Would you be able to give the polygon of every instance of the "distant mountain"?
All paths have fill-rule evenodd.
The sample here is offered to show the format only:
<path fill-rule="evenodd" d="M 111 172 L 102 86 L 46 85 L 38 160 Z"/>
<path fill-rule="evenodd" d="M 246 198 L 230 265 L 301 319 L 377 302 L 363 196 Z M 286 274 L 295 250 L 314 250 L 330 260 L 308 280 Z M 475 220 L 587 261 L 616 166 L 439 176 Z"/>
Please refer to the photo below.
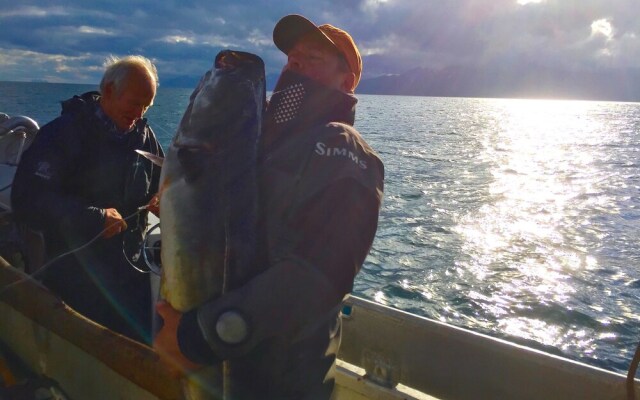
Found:
<path fill-rule="evenodd" d="M 201 76 L 174 76 L 163 79 L 161 76 L 160 81 L 160 85 L 163 87 L 194 88 L 195 88 L 197 84 L 201 78 Z M 279 74 L 271 74 L 266 76 L 266 85 L 267 91 L 271 91 L 274 87 L 278 78 Z"/>
<path fill-rule="evenodd" d="M 438 70 L 423 68 L 415 68 L 401 74 L 381 76 L 362 80 L 357 89 L 357 94 L 415 95 L 420 96 L 463 97 L 526 98 L 545 98 L 626 101 L 640 101 L 640 69 L 595 71 L 566 71 L 543 67 L 528 66 L 511 68 L 489 69 L 450 67 Z M 201 77 L 176 76 L 162 79 L 160 84 L 165 87 L 175 87 L 194 88 Z M 280 74 L 269 74 L 266 78 L 267 91 L 272 91 Z"/>
<path fill-rule="evenodd" d="M 439 70 L 416 68 L 402 74 L 382 76 L 364 80 L 358 85 L 357 93 L 456 97 L 538 98 L 580 99 L 622 101 L 640 101 L 640 70 L 576 71 L 570 72 L 548 68 L 528 68 L 479 69 L 459 67 L 449 67 Z"/>

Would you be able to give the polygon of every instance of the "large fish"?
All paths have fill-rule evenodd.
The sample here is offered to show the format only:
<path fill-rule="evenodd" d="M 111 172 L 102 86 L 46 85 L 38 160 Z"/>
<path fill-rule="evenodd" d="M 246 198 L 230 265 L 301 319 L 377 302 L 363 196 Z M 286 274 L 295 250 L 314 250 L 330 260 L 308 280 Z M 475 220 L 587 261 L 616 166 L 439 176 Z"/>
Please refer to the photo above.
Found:
<path fill-rule="evenodd" d="M 217 55 L 212 69 L 205 74 L 194 91 L 163 162 L 160 190 L 161 252 L 162 273 L 161 280 L 161 297 L 179 311 L 186 312 L 234 287 L 239 286 L 255 274 L 257 206 L 256 160 L 257 144 L 261 129 L 262 113 L 265 106 L 265 81 L 263 61 L 256 55 L 226 49 Z M 203 395 L 190 394 L 190 398 L 210 398 Z"/>

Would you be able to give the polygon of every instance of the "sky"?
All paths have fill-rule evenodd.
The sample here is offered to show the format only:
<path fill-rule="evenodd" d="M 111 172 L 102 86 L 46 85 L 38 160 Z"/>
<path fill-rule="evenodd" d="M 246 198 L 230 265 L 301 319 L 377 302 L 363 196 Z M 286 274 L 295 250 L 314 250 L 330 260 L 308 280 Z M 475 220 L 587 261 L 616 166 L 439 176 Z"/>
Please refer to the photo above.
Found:
<path fill-rule="evenodd" d="M 156 62 L 161 84 L 181 76 L 200 76 L 209 69 L 218 51 L 227 48 L 256 53 L 264 59 L 268 75 L 278 73 L 287 59 L 272 44 L 272 28 L 282 15 L 301 14 L 318 24 L 328 23 L 350 31 L 363 55 L 363 79 L 389 74 L 398 74 L 418 67 L 438 69 L 454 66 L 481 68 L 531 68 L 536 66 L 569 70 L 640 69 L 640 13 L 637 0 L 262 0 L 246 1 L 148 0 L 0 0 L 0 80 L 81 83 L 98 83 L 101 76 L 105 59 L 110 55 L 142 54 Z"/>

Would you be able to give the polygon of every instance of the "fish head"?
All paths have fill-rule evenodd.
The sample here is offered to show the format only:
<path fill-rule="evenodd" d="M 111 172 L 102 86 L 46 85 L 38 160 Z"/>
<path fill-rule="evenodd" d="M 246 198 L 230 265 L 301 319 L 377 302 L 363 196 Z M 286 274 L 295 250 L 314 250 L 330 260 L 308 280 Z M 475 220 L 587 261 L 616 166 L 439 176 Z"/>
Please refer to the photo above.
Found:
<path fill-rule="evenodd" d="M 202 78 L 191 96 L 189 105 L 182 119 L 175 137 L 178 147 L 196 148 L 214 152 L 222 151 L 241 132 L 249 131 L 245 126 L 260 123 L 266 102 L 266 93 L 264 63 L 262 59 L 256 55 L 249 53 L 231 50 L 223 50 L 216 56 L 213 66 Z"/>

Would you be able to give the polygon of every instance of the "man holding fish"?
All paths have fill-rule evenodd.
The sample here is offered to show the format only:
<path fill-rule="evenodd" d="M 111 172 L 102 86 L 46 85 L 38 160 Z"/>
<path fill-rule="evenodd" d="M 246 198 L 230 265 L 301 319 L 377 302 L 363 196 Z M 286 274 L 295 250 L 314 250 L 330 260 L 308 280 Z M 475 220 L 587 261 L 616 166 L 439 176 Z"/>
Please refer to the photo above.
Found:
<path fill-rule="evenodd" d="M 198 298 L 186 288 L 179 289 L 181 279 L 192 280 L 191 288 L 200 284 L 191 272 L 175 271 L 175 264 L 186 263 L 183 250 L 191 246 L 191 253 L 204 246 L 195 243 L 165 243 L 165 229 L 180 232 L 179 207 L 204 173 L 202 152 L 207 151 L 219 158 L 214 146 L 196 145 L 194 138 L 179 137 L 185 132 L 179 132 L 163 166 L 160 209 L 163 235 L 163 301 L 157 305 L 164 322 L 155 339 L 155 345 L 168 362 L 190 371 L 225 361 L 228 385 L 224 396 L 233 399 L 329 399 L 333 389 L 333 374 L 341 333 L 340 311 L 342 299 L 353 289 L 353 282 L 371 247 L 375 235 L 382 198 L 384 169 L 381 160 L 353 127 L 357 99 L 352 95 L 361 77 L 362 61 L 354 41 L 347 32 L 327 24 L 318 26 L 300 15 L 287 15 L 276 24 L 273 34 L 274 44 L 289 57 L 263 116 L 256 165 L 257 208 L 255 250 L 250 258 L 251 272 L 226 282 L 222 287 Z M 216 83 L 223 82 L 225 69 L 240 69 L 250 61 L 242 61 L 243 54 L 219 54 L 215 66 L 220 76 Z M 198 100 L 208 88 L 205 75 L 178 130 L 194 125 Z M 253 89 L 258 99 L 263 95 L 256 84 Z M 233 208 L 234 204 L 221 203 L 220 208 Z M 227 248 L 233 251 L 235 243 L 227 243 Z M 246 224 L 241 224 L 235 232 L 243 230 Z"/>

